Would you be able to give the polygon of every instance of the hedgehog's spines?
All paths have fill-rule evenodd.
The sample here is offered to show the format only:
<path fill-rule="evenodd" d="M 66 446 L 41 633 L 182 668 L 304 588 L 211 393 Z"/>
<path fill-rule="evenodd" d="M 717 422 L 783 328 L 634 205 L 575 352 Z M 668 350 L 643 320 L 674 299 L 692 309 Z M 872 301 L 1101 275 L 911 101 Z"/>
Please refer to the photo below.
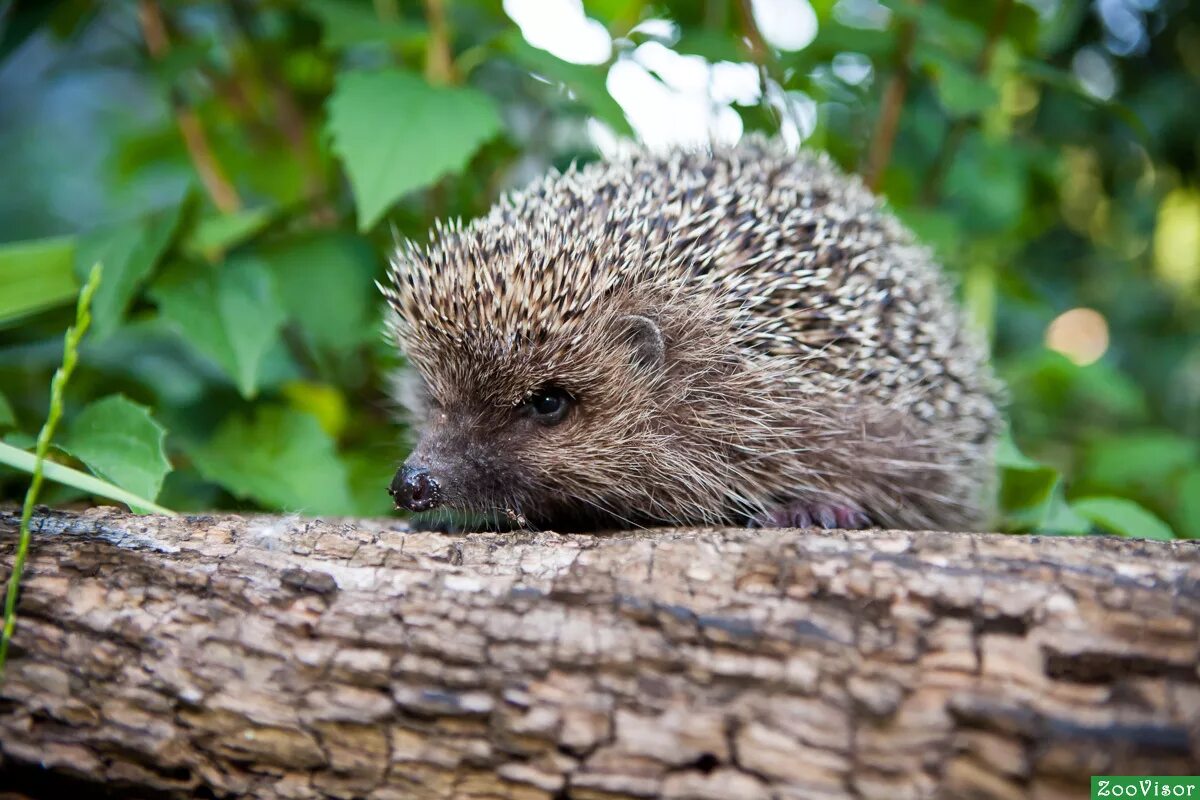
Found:
<path fill-rule="evenodd" d="M 894 524 L 969 525 L 982 518 L 989 446 L 997 426 L 996 392 L 980 341 L 964 327 L 941 270 L 857 178 L 844 176 L 826 155 L 796 154 L 778 141 L 752 136 L 738 146 L 652 152 L 627 146 L 609 161 L 565 168 L 504 197 L 483 218 L 435 224 L 428 247 L 398 246 L 382 293 L 394 311 L 388 328 L 437 390 L 459 391 L 475 378 L 501 401 L 531 388 L 520 384 L 563 370 L 591 387 L 622 371 L 598 341 L 622 313 L 652 314 L 671 336 L 672 373 L 663 385 L 626 387 L 647 409 L 603 409 L 609 444 L 579 444 L 583 472 L 574 485 L 560 478 L 555 490 L 593 508 L 642 503 L 641 512 L 666 521 L 728 520 L 730 509 L 752 512 L 797 492 L 818 497 L 845 494 Z M 638 448 L 634 461 L 646 492 L 612 496 L 622 482 L 605 449 Z M 890 498 L 886 480 L 904 484 Z"/>

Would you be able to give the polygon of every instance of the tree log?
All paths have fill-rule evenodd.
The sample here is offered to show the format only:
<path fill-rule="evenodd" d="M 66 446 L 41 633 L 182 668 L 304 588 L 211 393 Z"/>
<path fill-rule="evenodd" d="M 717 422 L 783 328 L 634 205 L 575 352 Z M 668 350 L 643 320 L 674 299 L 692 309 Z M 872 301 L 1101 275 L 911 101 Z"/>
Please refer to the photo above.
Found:
<path fill-rule="evenodd" d="M 38 513 L 12 657 L 0 691 L 0 787 L 31 797 L 73 796 L 324 798 L 714 798 L 1087 798 L 1089 775 L 1200 773 L 1200 547 L 1195 543 L 876 531 L 852 532 L 673 530 L 596 535 L 412 533 L 398 520 L 325 521 L 287 517 L 199 516 L 171 519 L 99 510 Z M 0 562 L 7 577 L 16 540 L 16 514 L 0 511 Z"/>

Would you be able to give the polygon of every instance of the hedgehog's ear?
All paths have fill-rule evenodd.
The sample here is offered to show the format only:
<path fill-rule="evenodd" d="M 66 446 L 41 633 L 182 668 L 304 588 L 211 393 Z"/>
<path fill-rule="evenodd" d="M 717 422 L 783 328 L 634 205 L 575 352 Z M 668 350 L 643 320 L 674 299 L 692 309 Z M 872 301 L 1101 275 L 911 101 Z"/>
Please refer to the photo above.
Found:
<path fill-rule="evenodd" d="M 665 342 L 658 324 L 648 317 L 637 315 L 628 315 L 620 318 L 620 322 L 623 326 L 622 337 L 633 347 L 635 363 L 648 370 L 654 371 L 660 368 L 665 360 Z"/>

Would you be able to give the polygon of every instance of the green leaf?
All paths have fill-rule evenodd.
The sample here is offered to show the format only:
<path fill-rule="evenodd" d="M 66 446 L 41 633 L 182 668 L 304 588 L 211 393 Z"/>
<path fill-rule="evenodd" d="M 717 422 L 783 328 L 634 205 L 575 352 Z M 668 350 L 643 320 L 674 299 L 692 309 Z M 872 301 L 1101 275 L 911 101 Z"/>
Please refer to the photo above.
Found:
<path fill-rule="evenodd" d="M 1000 443 L 995 460 L 1000 467 L 1001 482 L 999 501 L 1005 529 L 1018 531 L 1037 530 L 1042 528 L 1054 507 L 1054 501 L 1060 481 L 1060 473 L 1052 467 L 1038 463 L 1021 453 L 1009 437 L 1005 437 Z"/>
<path fill-rule="evenodd" d="M 334 149 L 345 165 L 358 210 L 360 230 L 368 230 L 379 220 L 389 206 L 409 192 L 431 184 L 443 176 L 461 170 L 481 145 L 501 131 L 500 117 L 492 100 L 481 92 L 467 88 L 433 87 L 415 74 L 393 69 L 376 72 L 352 72 L 342 75 L 329 102 L 329 129 Z"/>
<path fill-rule="evenodd" d="M 349 417 L 346 397 L 338 387 L 330 384 L 305 381 L 291 381 L 281 386 L 281 393 L 291 407 L 314 417 L 326 433 L 336 440 L 345 432 Z"/>
<path fill-rule="evenodd" d="M 678 40 L 672 47 L 675 52 L 686 55 L 699 55 L 711 62 L 727 61 L 738 62 L 745 60 L 745 46 L 737 32 L 702 28 L 691 28 L 684 30 Z M 826 30 L 822 29 L 822 35 Z"/>
<path fill-rule="evenodd" d="M 1006 434 L 999 440 L 995 455 L 995 462 L 1002 467 L 1033 469 L 1041 466 L 1038 462 L 1025 455 L 1017 446 L 1010 435 Z"/>
<path fill-rule="evenodd" d="M 1059 353 L 1052 353 L 1054 357 L 1066 362 L 1065 369 L 1071 373 L 1067 380 L 1067 385 L 1079 402 L 1085 402 L 1106 413 L 1131 419 L 1137 419 L 1146 415 L 1147 398 L 1144 390 L 1135 381 L 1106 362 L 1099 361 L 1084 367 L 1076 366 Z"/>
<path fill-rule="evenodd" d="M 1026 151 L 1010 144 L 990 142 L 978 132 L 972 131 L 966 135 L 947 176 L 946 195 L 954 199 L 954 213 L 967 241 L 986 233 L 1015 232 L 1026 210 L 1029 171 Z"/>
<path fill-rule="evenodd" d="M 954 16 L 948 12 L 942 3 L 925 3 L 918 0 L 896 0 L 894 10 L 901 18 L 913 21 L 919 36 L 917 55 L 934 51 L 945 51 L 962 59 L 976 58 L 984 45 L 986 34 L 981 26 Z"/>
<path fill-rule="evenodd" d="M 120 487 L 153 500 L 157 497 L 165 476 L 171 469 L 163 448 L 165 430 L 152 418 L 148 409 L 120 395 L 112 395 L 88 405 L 71 424 L 58 446 L 67 453 L 85 463 L 94 473 Z"/>
<path fill-rule="evenodd" d="M 93 338 L 100 339 L 111 333 L 121 322 L 135 294 L 148 277 L 172 239 L 181 219 L 184 205 L 180 204 L 166 212 L 152 215 L 145 219 L 91 232 L 80 237 L 75 250 L 75 273 L 80 280 L 95 263 L 104 263 L 104 279 L 93 301 Z"/>
<path fill-rule="evenodd" d="M 91 495 L 102 497 L 126 504 L 132 509 L 151 513 L 175 516 L 174 512 L 146 498 L 138 496 L 113 484 L 72 468 L 50 461 L 44 461 L 42 466 L 45 478 L 60 484 L 78 489 Z M 28 473 L 33 473 L 36 458 L 35 454 L 5 442 L 0 442 L 0 463 Z"/>
<path fill-rule="evenodd" d="M 1098 440 L 1088 449 L 1082 476 L 1088 485 L 1123 492 L 1131 485 L 1150 486 L 1168 483 L 1172 475 L 1196 462 L 1198 451 L 1197 443 L 1177 434 L 1153 431 L 1144 433 L 1110 437 Z"/>
<path fill-rule="evenodd" d="M 0 324 L 47 308 L 65 304 L 73 300 L 78 293 L 79 284 L 74 275 L 73 264 L 75 241 L 73 237 L 58 238 L 19 242 L 0 246 Z"/>
<path fill-rule="evenodd" d="M 968 116 L 980 113 L 995 104 L 998 99 L 998 93 L 986 77 L 976 73 L 971 69 L 935 52 L 927 52 L 921 53 L 920 60 L 932 78 L 940 101 L 947 113 L 953 116 Z"/>
<path fill-rule="evenodd" d="M 301 0 L 301 6 L 320 21 L 322 29 L 321 43 L 325 48 L 338 49 L 359 44 L 376 43 L 406 43 L 421 39 L 427 34 L 424 26 L 398 20 L 383 20 L 376 12 L 373 5 L 356 0 Z"/>
<path fill-rule="evenodd" d="M 1181 536 L 1192 539 L 1200 539 L 1200 468 L 1195 468 L 1185 474 L 1179 485 L 1178 504 L 1178 515 L 1179 523 L 1178 530 Z"/>
<path fill-rule="evenodd" d="M 1048 503 L 1059 479 L 1059 472 L 1052 467 L 1039 465 L 1031 468 L 1006 468 L 1003 472 L 1001 499 L 1002 507 L 1012 513 L 1040 510 Z"/>
<path fill-rule="evenodd" d="M 1027 50 L 1035 49 L 1036 44 L 1037 29 L 1039 22 L 1038 13 L 1032 6 L 1022 3 L 1012 3 L 1004 14 L 1004 23 L 1003 34 L 999 41 L 1015 42 Z M 997 3 L 974 0 L 944 0 L 936 5 L 949 17 L 961 23 L 966 23 L 978 31 L 991 30 L 997 22 Z M 1054 4 L 1058 6 L 1068 4 L 1065 0 Z"/>
<path fill-rule="evenodd" d="M 1061 91 L 1085 103 L 1104 110 L 1112 114 L 1126 124 L 1138 139 L 1140 144 L 1146 146 L 1150 144 L 1151 136 L 1142 118 L 1131 108 L 1123 103 L 1098 98 L 1085 91 L 1079 81 L 1070 70 L 1061 69 L 1034 59 L 1020 59 L 1017 65 L 1017 72 L 1030 79 Z"/>
<path fill-rule="evenodd" d="M 1003 371 L 1003 377 L 1021 403 L 1053 418 L 1079 420 L 1115 418 L 1125 427 L 1147 420 L 1149 401 L 1143 389 L 1127 375 L 1103 360 L 1084 366 L 1076 365 L 1062 354 L 1045 348 L 1032 347 L 1010 356 Z"/>
<path fill-rule="evenodd" d="M 1071 510 L 1063 496 L 1061 475 L 1058 470 L 1029 458 L 1018 449 L 1010 436 L 1004 436 L 997 449 L 996 462 L 1000 468 L 1001 484 L 999 499 L 1002 529 L 1011 532 L 1033 532 L 1058 535 L 1078 535 L 1087 533 L 1091 528 L 1090 521 Z"/>
<path fill-rule="evenodd" d="M 14 412 L 9 402 L 2 392 L 0 394 L 0 429 L 8 428 L 16 426 L 16 420 Z"/>
<path fill-rule="evenodd" d="M 387 487 L 398 466 L 402 452 L 398 449 L 390 453 L 381 453 L 378 448 L 374 447 L 369 450 L 357 451 L 347 453 L 342 457 L 347 469 L 351 496 L 353 501 L 355 514 L 365 516 L 385 516 L 394 513 L 394 504 L 387 492 Z"/>
<path fill-rule="evenodd" d="M 236 212 L 232 214 L 211 216 L 201 219 L 183 240 L 181 248 L 186 255 L 214 262 L 221 260 L 226 251 L 258 234 L 272 222 L 276 212 L 269 206 Z"/>
<path fill-rule="evenodd" d="M 1074 510 L 1064 499 L 1061 492 L 1056 492 L 1044 517 L 1037 529 L 1040 532 L 1053 534 L 1078 535 L 1087 534 L 1091 529 L 1091 521 Z"/>
<path fill-rule="evenodd" d="M 284 244 L 262 252 L 260 256 L 272 273 L 281 300 L 290 318 L 299 325 L 310 344 L 340 352 L 352 349 L 381 335 L 376 321 L 381 304 L 373 280 L 381 274 L 383 268 L 370 244 L 360 237 L 339 233 L 311 235 L 289 240 Z"/>
<path fill-rule="evenodd" d="M 1170 540 L 1174 538 L 1173 532 L 1167 524 L 1135 502 L 1123 498 L 1111 497 L 1090 497 L 1074 501 L 1071 506 L 1072 510 L 1093 522 L 1104 530 L 1121 536 L 1162 540 Z"/>
<path fill-rule="evenodd" d="M 1080 28 L 1089 15 L 1091 4 L 1085 0 L 1064 0 L 1049 7 L 1049 12 L 1039 20 L 1037 32 L 1038 47 L 1042 52 L 1043 58 L 1055 53 L 1070 45 L 1077 35 Z"/>
<path fill-rule="evenodd" d="M 218 268 L 188 267 L 177 269 L 166 275 L 153 287 L 152 294 L 164 318 L 174 324 L 181 336 L 199 351 L 215 361 L 234 382 L 244 397 L 253 398 L 257 393 L 264 356 L 277 341 L 285 316 L 270 274 L 264 265 L 256 260 L 242 258 L 230 260 Z"/>
<path fill-rule="evenodd" d="M 311 415 L 280 407 L 259 407 L 251 419 L 233 417 L 224 422 L 209 442 L 187 448 L 195 464 L 207 479 L 219 484 L 236 496 L 251 499 L 269 508 L 314 514 L 348 514 L 353 512 L 353 504 L 347 488 L 346 468 L 336 454 L 333 441 Z"/>
<path fill-rule="evenodd" d="M 951 264 L 957 259 L 962 248 L 963 232 L 960 223 L 953 215 L 940 210 L 929 209 L 914 205 L 908 205 L 892 209 L 913 232 L 919 241 L 934 248 L 938 255 Z"/>
<path fill-rule="evenodd" d="M 36 445 L 37 439 L 30 434 L 20 431 L 12 431 L 4 435 L 2 441 L 11 446 L 23 450 L 32 450 Z"/>

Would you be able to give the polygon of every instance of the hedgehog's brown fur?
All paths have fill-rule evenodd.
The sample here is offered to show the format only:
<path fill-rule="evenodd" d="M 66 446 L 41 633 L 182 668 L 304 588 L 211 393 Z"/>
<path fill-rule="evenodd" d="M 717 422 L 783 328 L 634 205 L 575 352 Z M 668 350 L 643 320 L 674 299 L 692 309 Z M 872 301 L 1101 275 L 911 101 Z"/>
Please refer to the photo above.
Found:
<path fill-rule="evenodd" d="M 414 425 L 425 433 L 412 458 L 438 465 L 445 505 L 466 509 L 517 512 L 536 525 L 746 522 L 793 503 L 837 503 L 865 511 L 877 525 L 964 530 L 984 524 L 990 507 L 993 444 L 998 427 L 997 390 L 980 343 L 967 329 L 938 266 L 856 178 L 845 176 L 823 155 L 789 153 L 779 143 L 753 138 L 735 147 L 653 153 L 635 148 L 616 158 L 549 177 L 500 201 L 482 220 L 439 227 L 429 248 L 401 247 L 383 291 L 394 311 L 391 331 L 419 376 Z M 561 386 L 577 401 L 567 421 L 553 428 L 526 425 L 511 412 L 534 388 Z M 660 331 L 666 358 L 641 360 L 638 328 L 648 320 Z"/>

